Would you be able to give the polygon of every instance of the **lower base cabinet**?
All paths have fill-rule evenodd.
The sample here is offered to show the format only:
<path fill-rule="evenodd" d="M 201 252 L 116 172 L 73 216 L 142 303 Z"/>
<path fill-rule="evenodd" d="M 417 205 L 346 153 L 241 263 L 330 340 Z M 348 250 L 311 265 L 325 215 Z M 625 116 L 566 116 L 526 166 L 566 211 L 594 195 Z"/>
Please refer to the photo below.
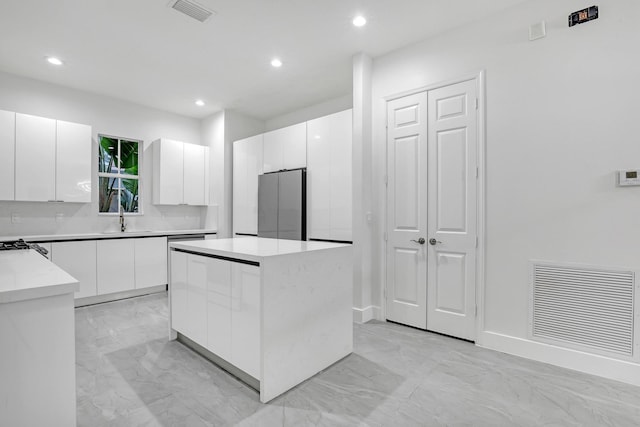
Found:
<path fill-rule="evenodd" d="M 171 251 L 171 324 L 174 329 L 218 356 L 255 378 L 260 378 L 260 267 L 175 251 Z"/>
<path fill-rule="evenodd" d="M 260 356 L 261 352 L 260 343 L 260 267 L 229 262 L 231 269 L 231 338 L 231 359 L 233 364 L 255 378 L 260 378 Z"/>
<path fill-rule="evenodd" d="M 140 289 L 165 284 L 167 284 L 167 237 L 150 237 L 148 238 L 139 238 L 133 239 L 134 243 L 135 265 L 135 288 Z"/>
<path fill-rule="evenodd" d="M 120 292 L 135 289 L 135 248 L 133 239 L 106 239 L 97 241 L 97 288 L 98 294 L 106 294 Z"/>
<path fill-rule="evenodd" d="M 96 240 L 86 240 L 88 241 L 68 242 L 55 242 L 51 244 L 51 261 L 79 281 L 79 290 L 75 294 L 75 298 L 81 298 L 95 296 L 97 295 L 96 273 L 97 263 Z"/>

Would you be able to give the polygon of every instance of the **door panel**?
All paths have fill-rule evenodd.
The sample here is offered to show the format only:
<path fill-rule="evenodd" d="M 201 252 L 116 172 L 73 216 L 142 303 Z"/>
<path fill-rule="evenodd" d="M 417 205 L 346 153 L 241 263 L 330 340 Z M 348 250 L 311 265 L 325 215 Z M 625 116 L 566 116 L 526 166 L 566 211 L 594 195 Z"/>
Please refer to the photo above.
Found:
<path fill-rule="evenodd" d="M 466 214 L 467 208 L 466 204 L 467 196 L 466 192 L 467 176 L 466 166 L 467 154 L 467 140 L 466 129 L 462 128 L 438 133 L 436 143 L 438 170 L 438 183 L 436 208 L 437 212 L 437 229 L 440 230 L 466 232 Z"/>
<path fill-rule="evenodd" d="M 404 138 L 398 138 L 394 143 L 394 188 L 395 198 L 394 211 L 395 225 L 396 229 L 417 230 L 420 226 L 419 222 L 420 208 L 419 190 L 420 186 L 418 170 L 420 166 L 420 149 L 419 145 L 420 139 L 418 135 L 414 135 Z"/>
<path fill-rule="evenodd" d="M 14 169 L 15 163 L 15 126 L 16 114 L 12 112 L 0 110 L 0 200 L 14 200 L 15 196 L 14 192 L 15 188 L 15 173 Z"/>
<path fill-rule="evenodd" d="M 426 237 L 427 225 L 427 200 L 423 184 L 426 180 L 427 152 L 426 148 L 427 128 L 427 94 L 424 92 L 391 101 L 387 104 L 388 200 L 388 219 L 386 316 L 390 320 L 420 328 L 426 328 L 426 248 L 415 241 Z"/>
<path fill-rule="evenodd" d="M 419 276 L 419 268 L 416 267 L 419 265 L 419 251 L 410 249 L 401 249 L 397 248 L 395 252 L 395 263 L 394 292 L 396 301 L 415 305 L 419 305 L 418 296 L 419 298 L 418 286 L 414 286 L 422 279 Z"/>
<path fill-rule="evenodd" d="M 279 179 L 278 202 L 278 239 L 301 240 L 307 239 L 303 234 L 302 214 L 303 208 L 303 174 L 302 170 L 293 170 L 295 171 L 279 172 Z"/>
<path fill-rule="evenodd" d="M 435 239 L 435 245 L 429 245 L 428 266 L 427 329 L 469 340 L 475 339 L 475 292 L 476 246 L 477 142 L 476 81 L 472 80 L 429 91 L 428 99 L 429 113 L 428 154 L 429 158 L 427 188 L 429 209 L 427 221 L 430 239 Z"/>
<path fill-rule="evenodd" d="M 258 236 L 266 238 L 278 238 L 278 191 L 279 181 L 278 174 L 264 174 L 259 176 L 258 207 Z"/>
<path fill-rule="evenodd" d="M 457 314 L 464 314 L 464 309 L 465 295 L 464 288 L 457 284 L 465 282 L 464 273 L 466 269 L 465 263 L 466 255 L 454 253 L 439 252 L 437 261 L 438 269 L 436 274 L 438 275 L 435 285 L 436 296 L 435 309 L 439 311 Z"/>
<path fill-rule="evenodd" d="M 15 173 L 15 201 L 46 201 L 55 199 L 55 173 L 56 141 L 56 120 L 17 113 L 16 118 Z"/>

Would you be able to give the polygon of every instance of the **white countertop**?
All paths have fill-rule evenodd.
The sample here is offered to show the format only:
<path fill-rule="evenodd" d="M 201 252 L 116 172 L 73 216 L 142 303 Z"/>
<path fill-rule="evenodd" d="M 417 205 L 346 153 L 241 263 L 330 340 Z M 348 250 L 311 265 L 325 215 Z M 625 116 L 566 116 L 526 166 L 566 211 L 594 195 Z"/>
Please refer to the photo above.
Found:
<path fill-rule="evenodd" d="M 50 235 L 31 235 L 9 236 L 0 236 L 0 242 L 5 241 L 14 241 L 22 238 L 26 241 L 35 243 L 40 242 L 55 241 L 78 240 L 110 239 L 117 238 L 150 237 L 196 234 L 214 234 L 218 231 L 214 229 L 191 229 L 187 230 L 157 230 L 153 231 L 143 230 L 135 230 L 123 232 L 115 231 L 111 232 L 95 233 L 58 234 Z"/>
<path fill-rule="evenodd" d="M 170 247 L 205 254 L 258 262 L 265 257 L 280 256 L 290 254 L 331 249 L 351 246 L 352 245 L 324 242 L 287 240 L 262 238 L 249 236 L 235 238 L 185 242 L 174 242 L 170 243 Z"/>
<path fill-rule="evenodd" d="M 79 289 L 78 281 L 34 250 L 14 250 L 0 252 L 0 303 L 7 303 L 51 296 L 74 292 Z"/>

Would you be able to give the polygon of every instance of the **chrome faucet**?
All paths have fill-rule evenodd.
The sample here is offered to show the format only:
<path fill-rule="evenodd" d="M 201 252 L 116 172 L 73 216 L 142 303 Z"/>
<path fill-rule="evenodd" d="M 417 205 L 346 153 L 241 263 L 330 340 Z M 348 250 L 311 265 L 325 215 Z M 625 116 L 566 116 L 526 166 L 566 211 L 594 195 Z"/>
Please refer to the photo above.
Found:
<path fill-rule="evenodd" d="M 125 232 L 126 228 L 125 220 L 124 217 L 124 213 L 121 205 L 119 211 L 119 220 L 121 232 Z"/>

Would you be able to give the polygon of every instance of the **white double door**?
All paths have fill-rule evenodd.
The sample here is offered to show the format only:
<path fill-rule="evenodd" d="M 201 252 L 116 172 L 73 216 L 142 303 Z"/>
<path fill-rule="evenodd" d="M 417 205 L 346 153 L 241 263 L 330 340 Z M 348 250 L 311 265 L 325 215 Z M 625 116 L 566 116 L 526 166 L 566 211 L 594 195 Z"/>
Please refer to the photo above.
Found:
<path fill-rule="evenodd" d="M 477 141 L 477 81 L 473 79 L 392 100 L 387 103 L 387 150 L 388 180 L 386 314 L 388 320 L 469 340 L 475 340 L 476 292 L 477 213 Z"/>

